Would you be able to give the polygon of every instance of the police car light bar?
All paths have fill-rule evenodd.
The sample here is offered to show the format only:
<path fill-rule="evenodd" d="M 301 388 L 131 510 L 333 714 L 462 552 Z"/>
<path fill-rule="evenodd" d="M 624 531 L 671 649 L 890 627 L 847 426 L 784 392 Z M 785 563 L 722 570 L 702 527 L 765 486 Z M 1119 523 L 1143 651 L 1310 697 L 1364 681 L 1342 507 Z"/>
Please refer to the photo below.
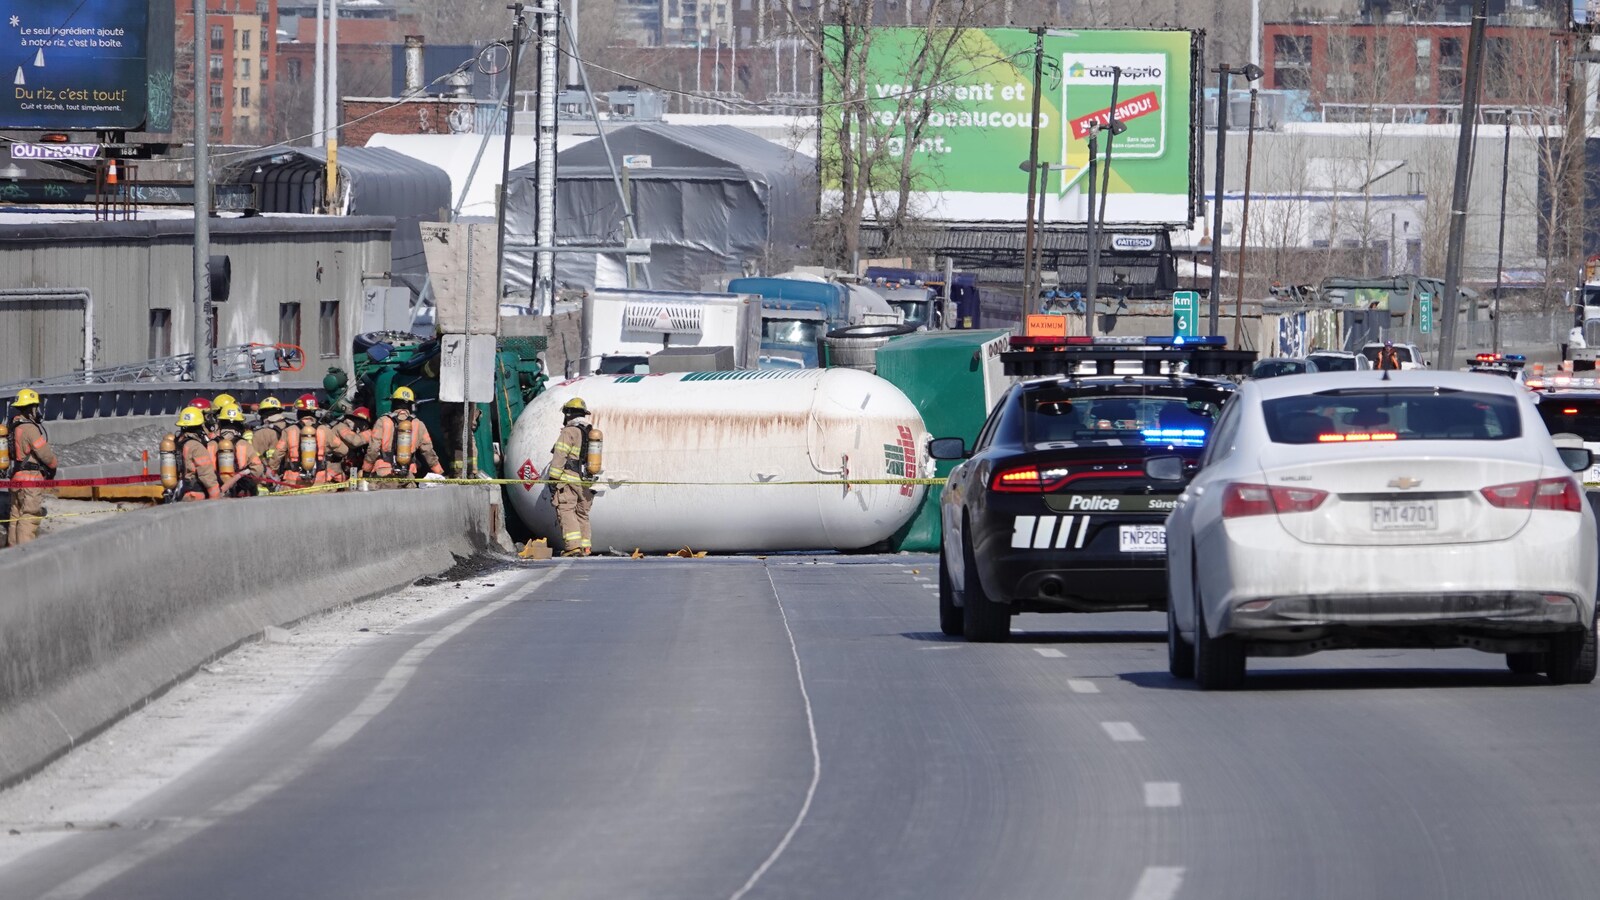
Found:
<path fill-rule="evenodd" d="M 1195 378 L 1240 377 L 1247 375 L 1257 356 L 1255 351 L 1226 349 L 1225 337 L 1176 337 L 1135 335 L 1097 337 L 1036 333 L 1012 336 L 1009 350 L 1000 354 L 1005 373 L 1012 377 L 1077 377 L 1122 375 L 1117 370 L 1117 363 L 1137 363 L 1146 376 L 1174 376 L 1181 373 Z M 1059 318 L 1052 316 L 1040 316 L 1036 318 Z"/>
<path fill-rule="evenodd" d="M 1126 348 L 1149 347 L 1167 348 L 1178 347 L 1213 347 L 1222 348 L 1227 346 L 1227 338 L 1223 336 L 1170 336 L 1148 335 L 1097 336 L 1033 334 L 1029 335 L 1013 335 L 1010 340 L 1012 347 L 1071 346 L 1088 346 Z"/>

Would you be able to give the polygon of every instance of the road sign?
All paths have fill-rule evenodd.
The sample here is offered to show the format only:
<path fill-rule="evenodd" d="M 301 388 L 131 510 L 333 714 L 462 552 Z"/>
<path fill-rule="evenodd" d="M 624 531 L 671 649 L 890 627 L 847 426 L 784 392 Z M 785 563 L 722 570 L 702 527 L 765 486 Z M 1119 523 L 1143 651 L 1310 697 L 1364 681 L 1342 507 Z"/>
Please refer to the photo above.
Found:
<path fill-rule="evenodd" d="M 1419 296 L 1418 329 L 1420 333 L 1427 334 L 1433 332 L 1433 320 L 1434 316 L 1433 305 L 1433 294 L 1429 292 L 1421 292 Z"/>
<path fill-rule="evenodd" d="M 1173 336 L 1197 336 L 1199 332 L 1198 326 L 1199 294 L 1194 291 L 1176 291 L 1173 296 Z"/>

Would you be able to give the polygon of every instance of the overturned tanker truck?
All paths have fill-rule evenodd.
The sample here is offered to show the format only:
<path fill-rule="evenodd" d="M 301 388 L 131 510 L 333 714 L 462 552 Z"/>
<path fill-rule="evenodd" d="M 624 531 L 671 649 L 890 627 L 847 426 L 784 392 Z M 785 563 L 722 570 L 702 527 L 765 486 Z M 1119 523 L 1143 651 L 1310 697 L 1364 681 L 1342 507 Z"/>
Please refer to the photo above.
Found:
<path fill-rule="evenodd" d="M 874 482 L 928 475 L 924 421 L 911 401 L 891 383 L 861 370 L 834 369 L 697 372 L 590 376 L 554 384 L 531 402 L 517 419 L 502 460 L 506 478 L 544 477 L 562 420 L 561 405 L 580 396 L 592 411 L 592 423 L 604 432 L 604 463 L 590 516 L 595 550 L 666 552 L 686 547 L 717 552 L 805 550 L 863 550 L 881 546 L 917 512 L 926 487 L 916 484 Z M 509 486 L 512 509 L 535 536 L 555 538 L 559 532 L 545 485 Z"/>

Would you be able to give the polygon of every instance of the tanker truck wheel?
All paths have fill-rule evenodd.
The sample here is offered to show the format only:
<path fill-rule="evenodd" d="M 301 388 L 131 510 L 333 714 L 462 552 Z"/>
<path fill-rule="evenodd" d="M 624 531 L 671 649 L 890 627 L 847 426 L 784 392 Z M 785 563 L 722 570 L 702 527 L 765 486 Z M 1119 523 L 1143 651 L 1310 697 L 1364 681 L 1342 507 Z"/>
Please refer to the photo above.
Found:
<path fill-rule="evenodd" d="M 955 606 L 945 553 L 941 544 L 939 563 L 939 580 L 938 584 L 939 616 L 941 631 L 947 636 L 958 637 L 964 634 L 964 613 L 961 607 Z"/>

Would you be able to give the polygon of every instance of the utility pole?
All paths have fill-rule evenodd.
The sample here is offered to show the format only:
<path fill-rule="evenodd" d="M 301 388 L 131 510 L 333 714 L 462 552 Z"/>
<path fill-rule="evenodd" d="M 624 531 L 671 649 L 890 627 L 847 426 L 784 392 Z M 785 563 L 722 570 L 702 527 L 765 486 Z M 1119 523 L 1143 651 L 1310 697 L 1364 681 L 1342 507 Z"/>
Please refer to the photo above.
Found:
<path fill-rule="evenodd" d="M 327 65 L 326 134 L 325 209 L 330 214 L 336 214 L 339 193 L 337 158 L 340 116 L 339 100 L 338 31 L 338 0 L 328 0 L 329 11 L 327 44 Z"/>
<path fill-rule="evenodd" d="M 1496 353 L 1500 352 L 1500 301 L 1503 285 L 1506 212 L 1506 204 L 1509 170 L 1509 153 L 1511 141 L 1511 113 L 1509 109 L 1504 112 L 1502 179 L 1500 197 L 1497 250 L 1496 283 L 1493 302 L 1492 343 L 1492 351 Z"/>
<path fill-rule="evenodd" d="M 1220 299 L 1221 249 L 1223 230 L 1223 203 L 1225 184 L 1226 139 L 1228 130 L 1229 83 L 1232 72 L 1230 67 L 1224 64 L 1216 68 L 1219 78 L 1218 95 L 1213 210 L 1212 244 L 1210 263 L 1212 269 L 1210 281 L 1208 329 L 1204 334 L 1213 335 L 1219 332 Z"/>
<path fill-rule="evenodd" d="M 1034 29 L 1033 73 L 1030 148 L 1028 160 L 1028 196 L 1025 225 L 1024 276 L 1022 307 L 1024 319 L 1033 312 L 1038 297 L 1034 284 L 1037 274 L 1034 270 L 1035 225 L 1034 200 L 1038 182 L 1039 122 L 1041 111 L 1041 91 L 1043 75 L 1043 53 L 1045 28 L 1039 27 Z"/>
<path fill-rule="evenodd" d="M 1464 251 L 1467 208 L 1469 199 L 1471 153 L 1476 127 L 1477 104 L 1480 87 L 1488 0 L 1475 0 L 1470 30 L 1467 62 L 1460 120 L 1456 165 L 1448 234 L 1447 255 L 1436 366 L 1445 370 L 1454 369 L 1456 336 L 1459 313 L 1459 283 Z"/>
<path fill-rule="evenodd" d="M 313 119 L 311 145 L 315 148 L 323 145 L 326 124 L 325 113 L 326 92 L 325 71 L 325 8 L 326 0 L 317 0 L 314 36 L 314 52 Z"/>
<path fill-rule="evenodd" d="M 1120 66 L 1112 66 L 1113 75 L 1110 99 L 1110 112 L 1107 125 L 1103 131 L 1105 135 L 1105 152 L 1100 174 L 1101 178 L 1098 213 L 1091 218 L 1095 225 L 1089 234 L 1086 297 L 1091 323 L 1097 307 L 1100 251 L 1106 216 L 1110 174 L 1115 137 L 1126 128 L 1117 121 L 1116 112 L 1122 70 Z M 1087 333 L 1093 335 L 1092 327 Z"/>
<path fill-rule="evenodd" d="M 194 196 L 193 317 L 193 381 L 209 382 L 212 378 L 209 317 L 209 219 L 210 211 L 209 134 L 210 112 L 207 41 L 207 0 L 194 0 L 194 57 L 195 79 L 194 122 Z"/>
<path fill-rule="evenodd" d="M 509 68 L 511 89 L 506 92 L 505 103 L 505 133 L 497 215 L 496 282 L 497 304 L 505 294 L 506 272 L 506 257 L 507 207 L 515 115 L 516 93 L 515 88 L 520 60 L 520 54 L 526 22 L 523 2 L 514 2 L 507 7 L 513 14 L 512 40 L 510 50 Z"/>

